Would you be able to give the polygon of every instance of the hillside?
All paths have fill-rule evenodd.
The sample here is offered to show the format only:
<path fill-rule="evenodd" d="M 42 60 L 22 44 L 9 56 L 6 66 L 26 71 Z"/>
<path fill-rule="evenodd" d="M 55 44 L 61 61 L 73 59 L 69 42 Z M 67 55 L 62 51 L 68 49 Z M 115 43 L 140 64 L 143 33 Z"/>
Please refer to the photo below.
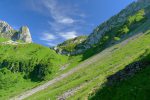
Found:
<path fill-rule="evenodd" d="M 128 100 L 148 100 L 149 98 L 150 87 L 149 83 L 150 57 L 150 0 L 137 0 L 137 2 L 134 2 L 128 6 L 116 15 L 112 17 L 108 20 L 96 27 L 92 33 L 88 36 L 81 36 L 71 39 L 67 40 L 53 48 L 46 47 L 32 42 L 32 39 L 29 28 L 27 26 L 23 26 L 18 30 L 13 29 L 8 23 L 4 21 L 0 21 L 0 100 L 9 100 L 7 99 L 16 100 L 23 100 L 21 99 L 30 100 L 100 100 L 98 99 L 107 100 L 121 100 L 119 99 Z M 53 36 L 46 36 L 49 38 L 56 38 Z"/>
<path fill-rule="evenodd" d="M 126 73 L 124 73 L 126 76 L 126 78 L 125 78 L 120 81 L 121 74 L 120 76 L 119 76 L 115 74 L 116 75 L 114 75 L 116 79 L 119 79 L 117 80 L 119 81 L 115 80 L 114 79 L 112 84 L 112 80 L 108 79 L 108 81 L 105 86 L 96 93 L 89 97 L 89 100 L 100 100 L 98 99 L 107 100 L 121 100 L 119 99 L 124 100 L 147 100 L 149 99 L 150 87 L 150 76 L 149 78 L 150 74 L 150 64 L 149 62 L 150 62 L 149 58 L 150 59 L 149 55 L 145 57 L 144 56 L 143 60 L 146 59 L 148 59 L 148 62 L 146 63 L 149 63 L 148 65 L 143 65 L 144 69 L 140 69 L 140 70 L 133 74 L 132 73 L 132 77 L 129 75 L 127 75 L 131 73 L 127 73 L 127 70 Z M 111 86 L 110 84 L 111 82 Z M 107 85 L 108 84 L 110 85 Z"/>
<path fill-rule="evenodd" d="M 65 55 L 76 55 L 71 53 L 74 52 L 76 50 L 76 46 L 84 42 L 87 38 L 87 36 L 78 36 L 78 37 L 64 41 L 63 43 L 59 44 L 55 47 L 54 48 L 55 51 L 60 54 Z"/>
<path fill-rule="evenodd" d="M 20 44 L 16 45 L 8 44 L 0 44 L 0 69 L 1 67 L 0 74 L 0 98 L 4 100 L 10 96 L 33 87 L 37 85 L 44 80 L 46 81 L 47 80 L 53 77 L 54 74 L 59 71 L 60 67 L 67 62 L 68 58 L 68 57 L 60 55 L 51 50 L 47 47 L 42 46 L 37 44 L 31 43 L 29 44 Z"/>
<path fill-rule="evenodd" d="M 142 33 L 138 35 L 132 37 L 124 41 L 123 42 L 109 48 L 108 48 L 100 53 L 82 62 L 75 68 L 79 70 L 77 70 L 70 75 L 59 81 L 54 84 L 51 85 L 46 89 L 42 91 L 40 91 L 36 94 L 35 94 L 30 97 L 26 99 L 29 100 L 37 100 L 50 99 L 54 100 L 59 98 L 63 99 L 74 100 L 84 100 L 88 98 L 88 96 L 89 96 L 96 92 L 97 90 L 98 89 L 104 86 L 103 84 L 106 82 L 107 82 L 107 77 L 114 74 L 120 70 L 124 69 L 126 66 L 134 62 L 138 61 L 141 57 L 143 58 L 144 56 L 149 54 L 150 46 L 149 48 L 150 40 L 149 41 L 150 36 L 149 31 L 148 31 L 144 34 Z"/>
<path fill-rule="evenodd" d="M 11 40 L 16 41 L 20 41 L 28 43 L 31 43 L 32 41 L 32 39 L 29 28 L 27 26 L 23 26 L 18 30 L 13 29 L 7 22 L 0 20 L 0 37 L 2 38 Z"/>
<path fill-rule="evenodd" d="M 79 44 L 78 44 L 74 47 L 74 51 L 70 51 L 69 53 L 73 55 L 85 53 L 90 51 L 96 50 L 96 52 L 95 51 L 92 53 L 91 51 L 91 57 L 94 53 L 94 52 L 97 53 L 105 49 L 106 48 L 116 44 L 136 34 L 136 31 L 134 34 L 133 31 L 138 27 L 144 23 L 149 21 L 150 19 L 149 14 L 150 16 L 150 10 L 149 12 L 150 7 L 150 3 L 149 1 L 145 1 L 147 2 L 141 0 L 141 1 L 131 3 L 131 4 L 121 11 L 116 15 L 112 17 L 108 20 L 101 24 L 96 28 L 94 29 L 92 34 L 89 35 L 85 41 Z"/>

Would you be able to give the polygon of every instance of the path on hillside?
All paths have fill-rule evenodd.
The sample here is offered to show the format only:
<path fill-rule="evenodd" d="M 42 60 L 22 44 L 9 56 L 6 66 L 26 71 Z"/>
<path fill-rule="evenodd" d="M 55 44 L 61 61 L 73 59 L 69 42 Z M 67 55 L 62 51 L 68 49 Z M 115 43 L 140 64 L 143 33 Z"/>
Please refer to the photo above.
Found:
<path fill-rule="evenodd" d="M 93 64 L 93 63 L 98 61 L 105 56 L 109 55 L 113 52 L 115 47 L 113 46 L 109 48 L 107 48 L 107 49 L 92 57 L 84 61 L 74 68 L 67 72 L 49 81 L 44 84 L 34 88 L 23 93 L 17 96 L 10 99 L 11 100 L 22 100 L 40 91 L 45 89 L 54 84 L 62 80 L 75 72 L 76 72 L 82 68 L 85 68 L 90 65 Z M 140 36 L 142 34 L 138 35 L 137 35 L 126 40 L 119 45 L 123 44 L 122 45 L 124 44 L 125 46 L 125 43 L 130 41 L 131 40 Z"/>
<path fill-rule="evenodd" d="M 91 64 L 92 64 L 104 56 L 102 55 L 106 55 L 105 56 L 109 54 L 109 52 L 113 49 L 107 49 L 107 52 L 106 49 L 104 53 L 104 51 L 97 55 L 92 57 L 89 59 L 84 61 L 74 68 L 66 73 L 63 74 L 49 81 L 44 84 L 34 88 L 23 93 L 17 96 L 10 99 L 11 100 L 22 100 L 42 90 L 43 90 L 57 82 L 62 80 L 75 72 L 82 68 L 84 68 L 90 65 Z"/>

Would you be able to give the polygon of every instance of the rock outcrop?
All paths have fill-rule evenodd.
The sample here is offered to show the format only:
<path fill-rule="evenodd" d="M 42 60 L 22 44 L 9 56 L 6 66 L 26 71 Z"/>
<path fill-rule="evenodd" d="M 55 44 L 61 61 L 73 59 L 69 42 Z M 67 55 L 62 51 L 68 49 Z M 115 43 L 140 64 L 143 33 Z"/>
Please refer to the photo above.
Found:
<path fill-rule="evenodd" d="M 11 32 L 13 29 L 9 24 L 4 21 L 0 20 L 0 33 L 4 33 Z"/>
<path fill-rule="evenodd" d="M 53 48 L 58 54 L 69 55 L 75 55 L 76 47 L 77 45 L 83 43 L 87 38 L 87 36 L 80 36 L 78 37 L 64 41 L 64 42 Z"/>
<path fill-rule="evenodd" d="M 123 24 L 124 24 L 124 23 L 127 19 L 128 17 L 134 14 L 136 14 L 134 13 L 141 9 L 143 9 L 150 5 L 150 3 L 142 2 L 145 1 L 150 1 L 148 0 L 138 0 L 141 2 L 134 2 L 127 7 L 127 8 L 123 10 L 118 14 L 114 16 L 107 21 L 102 24 L 95 29 L 91 35 L 89 35 L 89 36 L 84 44 L 84 48 L 87 49 L 93 46 L 93 45 L 98 43 L 103 35 L 104 34 L 114 28 Z"/>
<path fill-rule="evenodd" d="M 32 41 L 31 35 L 28 27 L 26 26 L 24 26 L 20 28 L 19 33 L 19 38 L 18 39 L 28 43 L 31 43 Z"/>
<path fill-rule="evenodd" d="M 0 37 L 7 38 L 11 39 L 11 38 L 13 35 L 13 30 L 14 30 L 9 24 L 4 21 L 0 20 Z"/>
<path fill-rule="evenodd" d="M 21 40 L 22 42 L 31 43 L 32 42 L 32 38 L 28 27 L 26 26 L 21 27 L 19 31 L 13 29 L 7 22 L 0 20 L 0 37 L 15 41 Z"/>

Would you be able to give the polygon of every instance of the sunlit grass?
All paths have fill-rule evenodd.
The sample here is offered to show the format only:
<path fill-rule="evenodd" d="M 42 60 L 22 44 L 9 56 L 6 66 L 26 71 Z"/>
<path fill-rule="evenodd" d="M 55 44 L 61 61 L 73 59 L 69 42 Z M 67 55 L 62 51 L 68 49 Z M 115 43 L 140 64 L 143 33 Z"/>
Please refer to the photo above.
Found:
<path fill-rule="evenodd" d="M 31 100 L 37 100 L 50 99 L 55 100 L 57 97 L 58 96 L 62 94 L 69 89 L 77 87 L 82 84 L 87 83 L 84 87 L 77 92 L 76 92 L 74 96 L 70 97 L 69 100 L 75 100 L 78 98 L 82 99 L 84 100 L 92 90 L 93 88 L 101 86 L 106 80 L 106 77 L 113 74 L 122 69 L 127 65 L 132 62 L 136 60 L 141 55 L 145 52 L 146 49 L 150 49 L 149 45 L 150 43 L 150 39 L 149 41 L 150 35 L 150 34 L 145 34 L 147 35 L 143 35 L 135 39 L 128 41 L 128 43 L 122 43 L 115 46 L 111 47 L 110 51 L 104 51 L 100 53 L 95 62 L 90 65 L 86 66 L 86 62 L 83 68 L 64 79 L 58 82 L 46 89 L 35 94 L 28 98 L 26 99 Z M 113 49 L 116 48 L 118 49 Z M 91 82 L 86 82 L 89 81 Z"/>

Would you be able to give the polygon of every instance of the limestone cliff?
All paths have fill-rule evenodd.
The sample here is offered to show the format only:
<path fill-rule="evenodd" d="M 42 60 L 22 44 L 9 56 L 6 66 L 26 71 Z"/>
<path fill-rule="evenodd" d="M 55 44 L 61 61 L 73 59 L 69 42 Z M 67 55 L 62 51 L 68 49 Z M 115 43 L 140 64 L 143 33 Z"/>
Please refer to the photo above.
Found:
<path fill-rule="evenodd" d="M 0 37 L 3 38 L 4 38 L 15 41 L 21 40 L 22 42 L 31 43 L 32 42 L 32 38 L 28 27 L 26 26 L 21 27 L 20 30 L 16 30 L 11 27 L 7 22 L 0 20 Z"/>
<path fill-rule="evenodd" d="M 20 28 L 19 33 L 19 38 L 18 39 L 28 43 L 31 43 L 32 41 L 31 35 L 28 27 L 26 26 L 24 26 Z"/>

